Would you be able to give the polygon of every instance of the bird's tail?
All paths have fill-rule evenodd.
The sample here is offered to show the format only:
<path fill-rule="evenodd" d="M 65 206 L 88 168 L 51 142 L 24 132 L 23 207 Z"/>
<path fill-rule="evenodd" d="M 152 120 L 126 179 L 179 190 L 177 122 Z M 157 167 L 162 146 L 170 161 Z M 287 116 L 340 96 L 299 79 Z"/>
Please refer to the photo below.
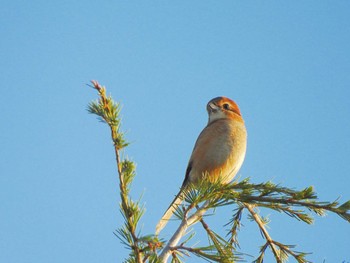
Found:
<path fill-rule="evenodd" d="M 159 233 L 165 226 L 170 219 L 173 214 L 179 205 L 182 203 L 183 199 L 183 191 L 180 191 L 174 199 L 173 201 L 164 214 L 158 223 L 156 227 L 156 231 L 155 234 L 158 235 Z"/>

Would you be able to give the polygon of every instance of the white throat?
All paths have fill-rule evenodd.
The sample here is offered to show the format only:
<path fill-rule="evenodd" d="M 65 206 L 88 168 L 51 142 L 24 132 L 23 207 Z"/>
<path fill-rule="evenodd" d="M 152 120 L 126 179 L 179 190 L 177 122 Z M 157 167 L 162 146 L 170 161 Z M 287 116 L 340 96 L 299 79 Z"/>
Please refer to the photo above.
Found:
<path fill-rule="evenodd" d="M 209 119 L 208 124 L 209 124 L 214 121 L 220 119 L 225 119 L 226 117 L 225 113 L 220 110 L 217 110 L 209 112 Z"/>

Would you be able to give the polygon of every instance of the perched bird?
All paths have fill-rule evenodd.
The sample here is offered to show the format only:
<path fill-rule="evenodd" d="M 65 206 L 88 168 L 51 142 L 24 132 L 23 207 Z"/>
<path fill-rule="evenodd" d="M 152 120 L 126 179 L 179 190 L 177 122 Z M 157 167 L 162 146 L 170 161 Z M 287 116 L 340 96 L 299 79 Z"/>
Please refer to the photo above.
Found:
<path fill-rule="evenodd" d="M 209 101 L 207 105 L 207 110 L 209 117 L 208 123 L 199 136 L 196 142 L 186 170 L 185 178 L 179 192 L 161 219 L 156 227 L 156 235 L 162 230 L 176 209 L 182 202 L 183 198 L 183 194 L 189 184 L 195 184 L 203 180 L 208 180 L 212 182 L 220 180 L 221 183 L 226 184 L 232 180 L 239 170 L 244 160 L 246 151 L 247 135 L 245 125 L 239 109 L 236 103 L 230 99 L 225 97 L 218 97 Z"/>

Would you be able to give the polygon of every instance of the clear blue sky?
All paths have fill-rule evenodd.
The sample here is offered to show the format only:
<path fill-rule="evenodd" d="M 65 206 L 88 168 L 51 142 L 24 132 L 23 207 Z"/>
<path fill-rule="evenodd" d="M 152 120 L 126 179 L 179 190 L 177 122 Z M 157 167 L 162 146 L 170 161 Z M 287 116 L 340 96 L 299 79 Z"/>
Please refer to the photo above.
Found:
<path fill-rule="evenodd" d="M 322 200 L 349 199 L 350 143 L 350 1 L 14 1 L 2 1 L 0 23 L 1 120 L 0 131 L 0 262 L 13 263 L 37 262 L 121 262 L 127 252 L 112 233 L 122 223 L 118 207 L 117 176 L 108 128 L 86 112 L 87 103 L 96 97 L 96 93 L 85 85 L 93 78 L 105 85 L 116 100 L 123 104 L 123 127 L 132 143 L 125 153 L 137 163 L 137 174 L 132 193 L 135 199 L 142 193 L 147 210 L 142 222 L 144 234 L 153 233 L 155 225 L 180 187 L 194 142 L 207 121 L 205 105 L 211 98 L 222 95 L 232 98 L 239 104 L 248 130 L 248 149 L 245 162 L 239 174 L 257 183 L 269 180 L 297 189 L 313 185 Z M 311 227 L 282 215 L 264 211 L 264 215 L 270 214 L 272 237 L 287 244 L 296 244 L 298 250 L 314 253 L 307 258 L 314 262 L 350 262 L 349 242 L 350 225 L 336 215 L 318 218 Z M 242 251 L 255 255 L 263 241 L 255 225 L 246 220 L 240 236 Z M 176 225 L 172 222 L 162 234 L 167 238 Z M 231 211 L 227 208 L 219 212 L 221 218 L 229 218 Z M 215 227 L 223 233 L 222 223 Z M 203 242 L 205 238 L 197 236 Z"/>

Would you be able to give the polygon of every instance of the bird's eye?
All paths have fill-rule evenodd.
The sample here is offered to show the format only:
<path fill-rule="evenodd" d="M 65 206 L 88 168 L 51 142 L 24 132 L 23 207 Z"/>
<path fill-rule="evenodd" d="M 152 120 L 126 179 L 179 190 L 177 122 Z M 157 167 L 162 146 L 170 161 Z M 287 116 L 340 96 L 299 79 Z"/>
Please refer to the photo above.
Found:
<path fill-rule="evenodd" d="M 230 108 L 229 104 L 228 103 L 224 103 L 226 104 L 223 104 L 223 108 L 227 110 L 231 109 Z"/>

